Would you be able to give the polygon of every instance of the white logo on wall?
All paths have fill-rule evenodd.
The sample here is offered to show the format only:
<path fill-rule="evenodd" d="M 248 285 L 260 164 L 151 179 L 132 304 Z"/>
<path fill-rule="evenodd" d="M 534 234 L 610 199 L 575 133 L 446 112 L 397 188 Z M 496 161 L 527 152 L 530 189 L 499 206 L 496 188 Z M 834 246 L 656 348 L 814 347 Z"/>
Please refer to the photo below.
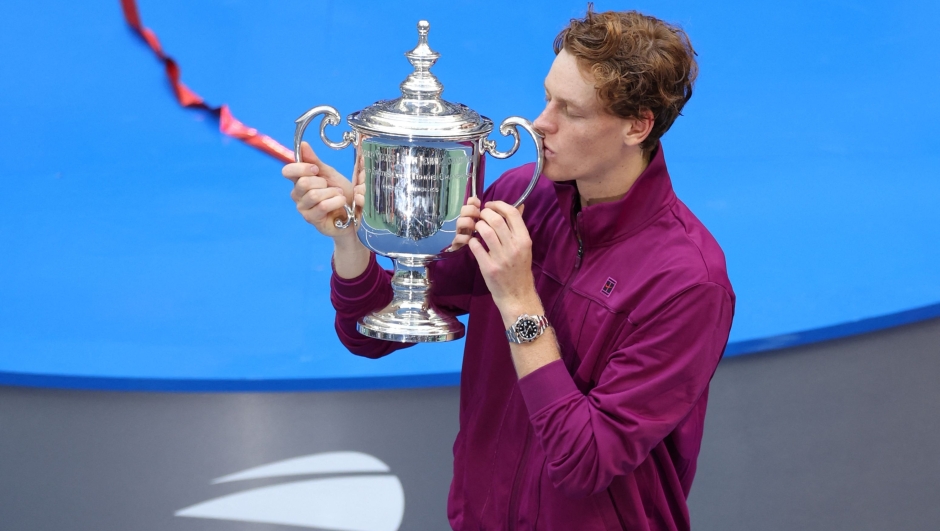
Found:
<path fill-rule="evenodd" d="M 256 467 L 215 479 L 211 484 L 218 484 L 244 480 L 330 473 L 330 477 L 302 480 L 255 488 L 209 500 L 177 511 L 176 516 L 288 525 L 311 528 L 345 531 L 398 531 L 404 512 L 404 491 L 401 483 L 385 463 L 370 455 L 358 452 L 328 452 L 294 458 Z"/>

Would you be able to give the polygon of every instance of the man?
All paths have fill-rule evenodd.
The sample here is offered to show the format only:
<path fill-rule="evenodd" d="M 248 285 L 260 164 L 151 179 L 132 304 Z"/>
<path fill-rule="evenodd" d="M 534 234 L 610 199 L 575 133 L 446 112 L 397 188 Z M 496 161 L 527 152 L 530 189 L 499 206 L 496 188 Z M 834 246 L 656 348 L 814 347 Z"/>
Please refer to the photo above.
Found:
<path fill-rule="evenodd" d="M 545 80 L 546 107 L 534 124 L 545 137 L 545 172 L 521 212 L 501 200 L 518 197 L 531 175 L 531 165 L 507 172 L 486 191 L 483 200 L 464 207 L 454 248 L 469 247 L 432 267 L 436 303 L 444 309 L 470 316 L 461 380 L 460 431 L 454 446 L 454 475 L 447 512 L 453 529 L 640 530 L 677 530 L 691 527 L 686 503 L 700 446 L 709 382 L 723 352 L 733 316 L 734 299 L 721 250 L 706 229 L 674 195 L 659 141 L 691 95 L 697 68 L 691 45 L 682 30 L 635 12 L 589 12 L 584 19 L 572 20 L 555 41 L 556 58 Z M 286 166 L 283 174 L 296 182 L 292 195 L 304 217 L 335 242 L 332 300 L 337 311 L 336 328 L 343 343 L 354 353 L 376 358 L 406 345 L 369 339 L 355 332 L 356 319 L 390 301 L 389 276 L 353 235 L 333 228 L 330 215 L 351 198 L 362 204 L 362 191 L 323 163 L 306 146 L 305 162 Z"/>

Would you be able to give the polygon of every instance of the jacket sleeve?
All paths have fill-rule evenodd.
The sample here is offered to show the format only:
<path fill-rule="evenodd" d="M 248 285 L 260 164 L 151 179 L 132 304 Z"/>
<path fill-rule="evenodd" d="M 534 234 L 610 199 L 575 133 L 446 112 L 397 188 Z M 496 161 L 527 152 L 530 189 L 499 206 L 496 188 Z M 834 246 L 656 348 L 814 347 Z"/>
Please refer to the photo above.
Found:
<path fill-rule="evenodd" d="M 380 267 L 373 253 L 371 254 L 368 265 L 362 274 L 352 279 L 345 279 L 337 275 L 334 267 L 331 279 L 331 302 L 336 312 L 334 324 L 337 335 L 343 345 L 354 354 L 371 358 L 379 358 L 401 348 L 405 348 L 413 344 L 391 342 L 366 337 L 357 331 L 356 326 L 359 319 L 367 314 L 388 304 L 392 298 L 392 290 L 390 284 L 391 272 Z"/>
<path fill-rule="evenodd" d="M 343 279 L 336 274 L 335 269 L 331 278 L 331 301 L 336 312 L 334 325 L 339 339 L 352 353 L 369 358 L 379 358 L 399 349 L 413 346 L 415 343 L 402 343 L 369 338 L 359 333 L 356 328 L 357 321 L 370 312 L 383 308 L 392 300 L 393 293 L 390 283 L 392 271 L 383 269 L 372 254 L 366 269 L 361 275 L 353 279 Z M 433 286 L 431 300 L 438 308 L 453 315 L 461 315 L 469 312 L 469 304 L 475 272 L 475 263 L 469 249 L 462 248 L 445 259 L 434 262 L 429 266 L 429 277 Z"/>
<path fill-rule="evenodd" d="M 715 283 L 702 283 L 689 288 L 670 300 L 654 314 L 639 325 L 624 324 L 634 329 L 619 335 L 623 338 L 611 353 L 595 387 L 585 395 L 576 386 L 562 361 L 558 360 L 535 371 L 520 380 L 519 385 L 537 436 L 547 457 L 547 472 L 554 485 L 570 496 L 588 496 L 607 489 L 615 476 L 629 474 L 646 459 L 654 447 L 670 434 L 689 413 L 707 387 L 726 346 L 733 313 L 733 303 L 729 292 Z"/>

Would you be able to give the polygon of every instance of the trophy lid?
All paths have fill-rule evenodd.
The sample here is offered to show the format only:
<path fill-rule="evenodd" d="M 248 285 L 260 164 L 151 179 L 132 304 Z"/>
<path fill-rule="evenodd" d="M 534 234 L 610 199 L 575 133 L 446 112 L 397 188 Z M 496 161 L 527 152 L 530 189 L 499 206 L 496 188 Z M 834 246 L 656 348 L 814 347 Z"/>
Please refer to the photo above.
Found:
<path fill-rule="evenodd" d="M 350 126 L 363 131 L 377 134 L 412 138 L 416 137 L 434 140 L 462 140 L 486 136 L 493 128 L 492 121 L 462 104 L 448 102 L 440 97 L 444 88 L 436 76 L 429 71 L 440 55 L 429 47 L 427 40 L 430 24 L 422 19 L 417 26 L 419 37 L 417 46 L 405 54 L 415 69 L 400 86 L 402 96 L 393 100 L 382 100 L 347 117 Z"/>

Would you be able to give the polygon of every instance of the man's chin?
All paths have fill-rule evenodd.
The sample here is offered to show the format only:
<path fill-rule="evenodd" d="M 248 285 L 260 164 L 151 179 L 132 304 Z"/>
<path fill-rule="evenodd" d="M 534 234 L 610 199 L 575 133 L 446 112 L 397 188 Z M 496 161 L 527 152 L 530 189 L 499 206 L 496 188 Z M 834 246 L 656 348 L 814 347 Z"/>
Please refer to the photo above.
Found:
<path fill-rule="evenodd" d="M 556 177 L 557 173 L 555 170 L 554 164 L 550 161 L 543 157 L 543 163 L 541 173 L 542 176 L 552 181 L 557 181 Z"/>
<path fill-rule="evenodd" d="M 556 168 L 555 168 L 550 165 L 546 164 L 543 168 L 541 174 L 544 177 L 553 182 L 561 182 L 567 180 L 563 175 L 560 175 Z"/>

